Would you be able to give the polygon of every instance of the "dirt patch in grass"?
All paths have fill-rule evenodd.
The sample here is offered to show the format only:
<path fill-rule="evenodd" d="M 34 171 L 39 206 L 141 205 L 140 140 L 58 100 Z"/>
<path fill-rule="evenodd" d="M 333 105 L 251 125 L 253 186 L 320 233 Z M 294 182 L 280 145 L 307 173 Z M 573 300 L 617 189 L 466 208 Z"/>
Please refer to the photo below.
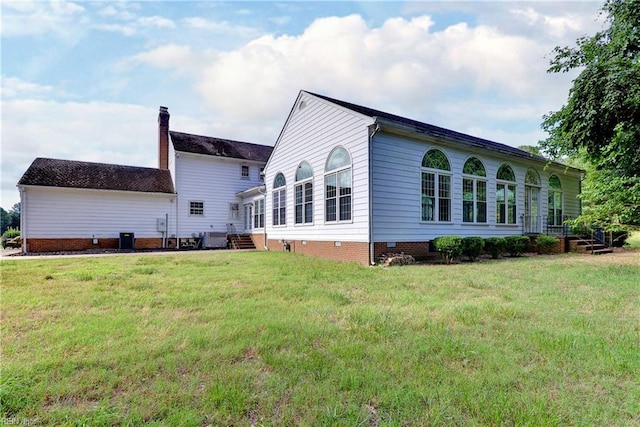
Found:
<path fill-rule="evenodd" d="M 594 265 L 631 265 L 640 266 L 640 250 L 634 249 L 635 250 L 623 249 L 614 249 L 614 252 L 609 254 L 594 255 L 590 254 L 581 254 L 572 256 L 571 260 L 577 262 Z"/>

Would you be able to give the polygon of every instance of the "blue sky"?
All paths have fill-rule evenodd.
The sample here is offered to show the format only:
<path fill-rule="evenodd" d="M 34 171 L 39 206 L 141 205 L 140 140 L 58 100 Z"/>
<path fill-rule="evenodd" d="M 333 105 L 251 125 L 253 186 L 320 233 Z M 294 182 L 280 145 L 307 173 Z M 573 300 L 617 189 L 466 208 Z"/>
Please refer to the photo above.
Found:
<path fill-rule="evenodd" d="M 593 34 L 603 28 L 599 2 L 452 2 L 312 2 L 210 2 L 198 1 L 82 2 L 2 1 L 1 172 L 1 206 L 7 209 L 20 200 L 15 184 L 36 156 L 155 167 L 157 163 L 157 107 L 167 106 L 171 114 L 170 128 L 178 131 L 273 145 L 299 90 L 308 90 L 511 145 L 534 145 L 546 135 L 539 129 L 542 116 L 564 104 L 574 74 L 548 75 L 546 71 L 553 46 L 573 45 L 577 37 Z"/>

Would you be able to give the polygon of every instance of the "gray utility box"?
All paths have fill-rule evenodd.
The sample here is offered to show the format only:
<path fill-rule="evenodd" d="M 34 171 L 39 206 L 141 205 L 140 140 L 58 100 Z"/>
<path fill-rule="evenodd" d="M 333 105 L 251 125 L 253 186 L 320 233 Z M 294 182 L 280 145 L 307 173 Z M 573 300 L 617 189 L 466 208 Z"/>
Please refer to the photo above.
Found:
<path fill-rule="evenodd" d="M 226 232 L 204 232 L 202 240 L 202 248 L 227 248 L 227 236 Z"/>

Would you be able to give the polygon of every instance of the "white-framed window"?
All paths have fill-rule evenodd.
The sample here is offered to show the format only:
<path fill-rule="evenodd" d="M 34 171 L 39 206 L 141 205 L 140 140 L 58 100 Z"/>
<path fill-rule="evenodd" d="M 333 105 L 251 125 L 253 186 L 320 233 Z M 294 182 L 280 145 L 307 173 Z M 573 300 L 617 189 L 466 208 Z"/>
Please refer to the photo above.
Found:
<path fill-rule="evenodd" d="M 512 225 L 516 224 L 517 213 L 516 212 L 516 190 L 515 175 L 512 168 L 506 164 L 502 164 L 499 168 L 496 177 L 497 181 L 496 186 L 496 222 L 499 224 L 505 224 Z"/>
<path fill-rule="evenodd" d="M 351 221 L 352 217 L 352 176 L 351 157 L 345 148 L 341 147 L 336 147 L 330 154 L 326 162 L 324 179 L 325 185 L 325 222 L 334 222 Z"/>
<path fill-rule="evenodd" d="M 258 199 L 254 201 L 253 218 L 254 223 L 253 224 L 253 228 L 264 228 L 265 214 L 265 199 Z"/>
<path fill-rule="evenodd" d="M 238 219 L 239 219 L 239 204 L 237 203 L 230 203 L 229 206 L 229 219 L 233 220 Z"/>
<path fill-rule="evenodd" d="M 438 221 L 443 222 L 451 222 L 451 169 L 450 164 L 445 154 L 441 151 L 437 149 L 430 149 L 424 156 L 422 160 L 421 171 L 421 220 L 432 222 Z"/>
<path fill-rule="evenodd" d="M 487 223 L 487 188 L 486 171 L 482 162 L 477 157 L 471 157 L 465 163 L 463 169 L 463 222 L 468 223 Z"/>
<path fill-rule="evenodd" d="M 296 183 L 294 188 L 295 192 L 295 224 L 309 224 L 313 223 L 313 171 L 309 163 L 305 161 L 301 162 L 296 171 L 295 179 Z"/>
<path fill-rule="evenodd" d="M 262 167 L 259 170 L 259 177 L 260 181 L 264 181 L 264 169 L 266 168 Z"/>
<path fill-rule="evenodd" d="M 249 179 L 250 175 L 250 169 L 248 165 L 241 165 L 241 178 L 244 179 Z"/>
<path fill-rule="evenodd" d="M 189 215 L 192 216 L 204 216 L 204 202 L 202 201 L 190 201 L 189 204 Z"/>
<path fill-rule="evenodd" d="M 561 226 L 563 223 L 563 197 L 561 181 L 557 175 L 550 175 L 548 182 L 548 224 L 552 226 Z"/>
<path fill-rule="evenodd" d="M 272 195 L 273 197 L 273 207 L 272 211 L 273 215 L 273 226 L 286 225 L 286 181 L 284 175 L 281 173 L 277 173 L 274 179 Z"/>

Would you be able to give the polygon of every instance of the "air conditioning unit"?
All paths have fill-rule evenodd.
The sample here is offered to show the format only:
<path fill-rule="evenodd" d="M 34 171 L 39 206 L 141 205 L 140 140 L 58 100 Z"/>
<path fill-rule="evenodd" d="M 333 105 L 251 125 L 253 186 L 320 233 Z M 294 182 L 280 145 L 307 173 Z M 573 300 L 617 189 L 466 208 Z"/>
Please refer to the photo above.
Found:
<path fill-rule="evenodd" d="M 226 232 L 204 232 L 202 238 L 202 248 L 227 248 L 227 236 Z"/>

